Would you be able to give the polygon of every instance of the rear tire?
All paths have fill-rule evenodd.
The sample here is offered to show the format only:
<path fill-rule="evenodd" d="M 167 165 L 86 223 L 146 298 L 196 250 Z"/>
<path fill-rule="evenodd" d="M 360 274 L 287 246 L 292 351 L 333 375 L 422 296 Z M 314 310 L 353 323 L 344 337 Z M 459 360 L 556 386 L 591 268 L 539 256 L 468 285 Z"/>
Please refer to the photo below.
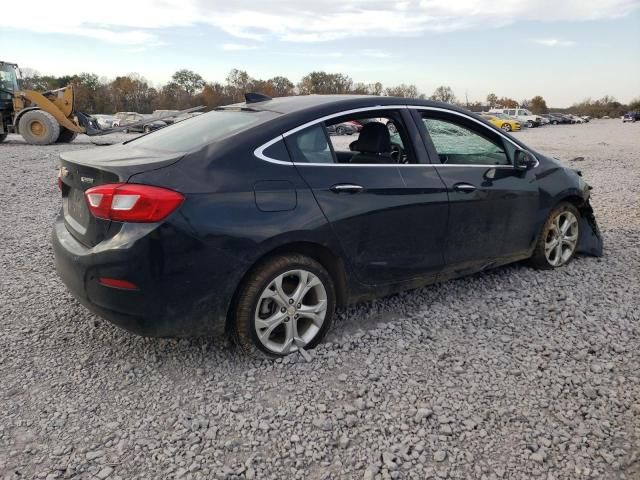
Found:
<path fill-rule="evenodd" d="M 4 139 L 5 141 L 8 135 L 7 133 L 2 133 L 4 134 L 0 134 L 0 143 L 4 142 Z"/>
<path fill-rule="evenodd" d="M 344 135 L 345 135 L 346 131 L 344 127 L 340 126 L 336 128 L 336 134 L 341 136 Z"/>
<path fill-rule="evenodd" d="M 77 132 L 74 132 L 64 127 L 60 127 L 60 133 L 56 142 L 59 143 L 70 143 L 74 141 L 77 136 Z"/>
<path fill-rule="evenodd" d="M 580 213 L 574 205 L 563 201 L 551 212 L 544 225 L 538 239 L 530 263 L 537 269 L 551 269 L 563 266 L 570 262 L 575 255 L 580 238 Z"/>
<path fill-rule="evenodd" d="M 507 132 L 513 131 L 512 130 L 512 128 L 510 124 L 506 123 L 504 123 L 501 127 L 501 129 Z"/>
<path fill-rule="evenodd" d="M 317 261 L 300 254 L 288 254 L 271 258 L 256 268 L 240 289 L 232 319 L 231 334 L 236 343 L 245 354 L 255 357 L 277 358 L 296 352 L 299 346 L 308 349 L 315 347 L 322 339 L 331 326 L 336 300 L 334 284 L 329 274 Z"/>
<path fill-rule="evenodd" d="M 33 110 L 27 112 L 20 118 L 19 125 L 19 131 L 26 142 L 35 145 L 48 145 L 56 142 L 60 134 L 60 126 L 55 118 L 49 113 L 42 110 Z"/>
<path fill-rule="evenodd" d="M 527 124 L 529 128 L 533 128 L 535 125 L 533 121 L 528 121 Z"/>

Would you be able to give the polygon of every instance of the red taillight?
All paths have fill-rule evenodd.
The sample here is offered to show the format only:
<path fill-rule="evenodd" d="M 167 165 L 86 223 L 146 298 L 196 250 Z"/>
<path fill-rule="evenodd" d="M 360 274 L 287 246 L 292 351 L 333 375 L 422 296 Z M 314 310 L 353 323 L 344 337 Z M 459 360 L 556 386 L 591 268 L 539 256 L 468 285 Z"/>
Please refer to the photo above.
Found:
<path fill-rule="evenodd" d="M 157 222 L 165 218 L 182 204 L 184 198 L 180 193 L 163 188 L 137 184 L 106 184 L 91 188 L 84 192 L 90 212 L 97 218 L 125 222 Z"/>
<path fill-rule="evenodd" d="M 99 282 L 101 285 L 113 288 L 125 290 L 136 290 L 139 288 L 135 284 L 129 281 L 120 279 L 115 279 L 107 277 L 100 277 Z"/>

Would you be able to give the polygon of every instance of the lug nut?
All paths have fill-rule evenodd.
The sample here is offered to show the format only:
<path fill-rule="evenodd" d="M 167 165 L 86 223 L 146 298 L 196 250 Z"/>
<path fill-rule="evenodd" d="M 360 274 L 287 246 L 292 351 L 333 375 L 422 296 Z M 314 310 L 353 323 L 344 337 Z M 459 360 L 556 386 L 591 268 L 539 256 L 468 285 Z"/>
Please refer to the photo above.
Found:
<path fill-rule="evenodd" d="M 299 303 L 298 305 L 297 303 L 297 308 L 301 308 L 301 303 Z"/>
<path fill-rule="evenodd" d="M 293 299 L 289 299 L 289 304 L 293 304 L 294 302 L 294 300 Z"/>
<path fill-rule="evenodd" d="M 282 307 L 281 310 L 282 313 L 286 312 L 286 308 L 284 307 Z"/>

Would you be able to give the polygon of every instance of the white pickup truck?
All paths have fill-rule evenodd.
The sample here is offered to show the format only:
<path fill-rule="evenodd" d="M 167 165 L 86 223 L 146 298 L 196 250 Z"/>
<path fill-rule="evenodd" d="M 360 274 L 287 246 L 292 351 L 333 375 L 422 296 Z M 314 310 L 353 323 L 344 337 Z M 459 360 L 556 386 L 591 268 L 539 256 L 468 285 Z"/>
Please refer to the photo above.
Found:
<path fill-rule="evenodd" d="M 542 117 L 532 114 L 529 110 L 522 108 L 515 108 L 511 109 L 493 109 L 488 113 L 502 113 L 514 118 L 518 120 L 522 124 L 532 128 L 542 125 L 543 121 Z"/>

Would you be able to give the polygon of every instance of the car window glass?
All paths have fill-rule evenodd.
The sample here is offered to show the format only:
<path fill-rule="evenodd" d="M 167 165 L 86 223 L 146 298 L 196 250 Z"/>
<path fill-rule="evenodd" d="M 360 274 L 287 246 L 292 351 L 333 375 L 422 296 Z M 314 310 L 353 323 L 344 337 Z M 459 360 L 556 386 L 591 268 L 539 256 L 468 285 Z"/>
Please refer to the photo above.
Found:
<path fill-rule="evenodd" d="M 463 164 L 472 165 L 476 164 L 487 165 L 509 165 L 510 163 L 502 145 L 497 144 L 476 132 L 462 125 L 444 120 L 427 118 L 423 121 L 441 162 L 445 164 Z"/>
<path fill-rule="evenodd" d="M 342 163 L 365 164 L 395 164 L 416 163 L 415 156 L 411 147 L 406 127 L 403 121 L 400 111 L 391 110 L 360 112 L 347 116 L 329 120 L 326 125 L 330 140 L 338 162 Z"/>
<path fill-rule="evenodd" d="M 334 158 L 325 133 L 323 124 L 316 124 L 293 134 L 287 137 L 287 144 L 293 161 L 303 163 L 318 163 L 329 164 L 334 163 Z"/>
<path fill-rule="evenodd" d="M 509 115 L 515 115 L 515 110 L 508 110 L 507 113 Z"/>
<path fill-rule="evenodd" d="M 263 155 L 271 159 L 283 161 L 290 161 L 289 155 L 283 140 L 279 140 L 279 141 L 270 146 L 263 151 Z"/>
<path fill-rule="evenodd" d="M 212 143 L 217 142 L 244 131 L 256 125 L 270 120 L 278 115 L 272 112 L 253 112 L 229 110 L 222 110 L 209 112 L 168 126 L 156 131 L 152 134 L 143 136 L 133 140 L 137 146 L 152 149 L 174 152 L 188 151 Z"/>

